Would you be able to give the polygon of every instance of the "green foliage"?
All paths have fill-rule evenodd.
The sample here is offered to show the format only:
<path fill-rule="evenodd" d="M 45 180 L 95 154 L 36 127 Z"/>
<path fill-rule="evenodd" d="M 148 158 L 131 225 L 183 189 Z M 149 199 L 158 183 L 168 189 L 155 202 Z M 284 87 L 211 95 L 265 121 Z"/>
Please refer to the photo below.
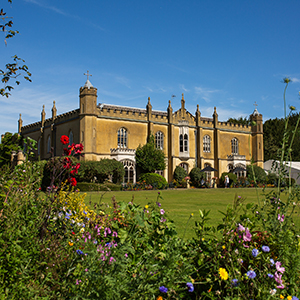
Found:
<path fill-rule="evenodd" d="M 148 142 L 145 145 L 141 146 L 140 144 L 136 150 L 136 164 L 138 168 L 140 168 L 142 173 L 153 173 L 157 170 L 163 170 L 166 168 L 164 152 L 161 150 L 156 148 L 154 136 L 152 134 L 149 138 Z"/>
<path fill-rule="evenodd" d="M 248 117 L 242 118 L 244 117 L 241 117 L 237 118 L 230 118 L 226 121 L 234 124 L 237 124 L 246 125 L 250 126 L 251 124 L 250 118 L 249 117 L 247 118 Z"/>
<path fill-rule="evenodd" d="M 285 130 L 285 119 L 283 118 L 280 119 L 276 118 L 274 119 L 270 119 L 264 122 L 263 128 L 264 130 L 264 157 L 265 161 L 272 159 L 280 160 L 279 154 L 278 150 L 282 148 L 282 144 Z M 291 142 L 292 135 L 295 131 L 295 136 L 292 148 L 291 156 L 293 161 L 300 161 L 300 131 L 297 127 L 296 132 L 295 127 L 297 123 L 299 117 L 299 113 L 293 113 L 291 112 L 287 126 L 287 129 L 285 135 L 288 139 L 287 143 Z"/>
<path fill-rule="evenodd" d="M 163 189 L 169 186 L 165 178 L 162 176 L 158 174 L 154 173 L 144 173 L 146 174 L 142 174 L 139 179 L 141 181 L 145 181 L 146 183 L 146 184 L 150 185 L 155 189 Z"/>
<path fill-rule="evenodd" d="M 206 176 L 205 172 L 201 172 L 201 169 L 197 167 L 194 167 L 190 172 L 189 177 L 190 175 L 191 184 L 195 187 L 201 187 L 202 183 L 201 185 L 202 179 L 206 180 Z"/>
<path fill-rule="evenodd" d="M 176 166 L 175 170 L 174 171 L 173 177 L 177 182 L 181 182 L 185 179 L 184 178 L 188 176 L 188 175 L 184 168 L 180 167 L 181 166 Z"/>
<path fill-rule="evenodd" d="M 267 176 L 265 172 L 261 167 L 254 165 L 248 165 L 246 166 L 247 172 L 247 176 L 250 181 L 254 181 L 254 180 L 258 183 L 264 183 L 266 182 L 266 178 Z M 254 170 L 254 175 L 253 173 Z M 255 179 L 254 177 L 255 175 Z"/>
<path fill-rule="evenodd" d="M 106 182 L 104 184 L 94 183 L 82 182 L 78 182 L 77 187 L 81 192 L 100 191 L 120 191 L 122 188 L 123 187 L 119 184 L 117 184 Z"/>
<path fill-rule="evenodd" d="M 0 69 L 1 82 L 4 84 L 4 88 L 0 88 L 0 95 L 4 96 L 9 97 L 10 91 L 15 88 L 11 85 L 8 85 L 8 82 L 13 79 L 15 79 L 15 84 L 19 86 L 20 82 L 18 79 L 21 76 L 27 81 L 31 82 L 31 74 L 28 69 L 28 68 L 24 63 L 25 61 L 16 55 L 12 56 L 13 62 L 6 64 L 4 69 Z M 12 17 L 8 17 L 5 12 L 1 8 L 0 15 L 0 29 L 5 35 L 5 45 L 7 45 L 7 39 L 14 37 L 14 36 L 20 32 L 12 29 L 13 24 Z M 9 3 L 12 3 L 12 0 L 8 0 Z"/>
<path fill-rule="evenodd" d="M 121 182 L 125 173 L 124 167 L 122 163 L 113 159 L 102 159 L 99 161 L 80 161 L 81 166 L 76 177 L 79 182 L 92 182 L 96 181 L 102 183 L 111 177 L 113 182 L 117 183 Z"/>
<path fill-rule="evenodd" d="M 22 137 L 17 134 L 18 133 L 13 134 L 8 132 L 6 132 L 4 136 L 1 140 L 0 149 L 0 168 L 4 165 L 10 165 L 12 151 L 16 151 L 17 152 L 22 149 L 22 141 L 23 141 Z"/>
<path fill-rule="evenodd" d="M 236 174 L 233 173 L 223 172 L 220 179 L 220 186 L 224 187 L 225 186 L 224 182 L 225 180 L 225 176 L 228 175 L 229 179 L 229 186 L 232 186 L 237 183 L 237 178 Z"/>

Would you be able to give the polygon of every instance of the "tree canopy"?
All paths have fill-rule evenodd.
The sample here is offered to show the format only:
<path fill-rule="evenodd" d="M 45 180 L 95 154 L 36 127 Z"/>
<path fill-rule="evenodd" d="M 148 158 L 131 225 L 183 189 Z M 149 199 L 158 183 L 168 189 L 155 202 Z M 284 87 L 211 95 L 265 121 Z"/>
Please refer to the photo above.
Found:
<path fill-rule="evenodd" d="M 22 137 L 17 134 L 18 133 L 13 134 L 8 132 L 7 131 L 3 137 L 2 136 L 0 147 L 0 168 L 4 165 L 9 165 L 11 160 L 11 155 L 12 151 L 16 151 L 17 152 L 20 148 L 21 150 L 22 142 Z"/>
<path fill-rule="evenodd" d="M 281 149 L 282 144 L 285 125 L 285 118 L 277 119 L 271 119 L 266 121 L 263 126 L 264 132 L 264 157 L 265 161 L 272 159 L 278 159 L 278 149 Z M 294 141 L 292 147 L 291 157 L 293 161 L 300 161 L 300 129 L 298 128 L 296 132 Z M 290 114 L 288 126 L 287 130 L 288 140 L 287 144 L 289 145 L 292 137 L 292 133 L 296 125 L 299 115 L 299 113 Z"/>
<path fill-rule="evenodd" d="M 153 173 L 157 170 L 163 170 L 166 168 L 164 152 L 161 150 L 156 148 L 154 135 L 153 137 L 152 133 L 149 138 L 147 143 L 142 146 L 140 144 L 136 150 L 136 165 L 141 169 L 142 173 Z"/>
<path fill-rule="evenodd" d="M 234 124 L 250 125 L 251 125 L 251 122 L 249 117 L 247 118 L 248 117 L 242 118 L 244 117 L 241 117 L 237 118 L 230 118 L 226 121 Z"/>
<path fill-rule="evenodd" d="M 0 69 L 1 82 L 4 84 L 4 88 L 0 88 L 0 95 L 4 96 L 9 97 L 11 89 L 14 89 L 10 81 L 15 79 L 15 84 L 18 85 L 20 84 L 19 77 L 23 77 L 27 81 L 31 82 L 31 74 L 28 69 L 27 65 L 24 64 L 24 60 L 16 55 L 12 56 L 12 62 L 6 64 L 5 67 Z M 12 17 L 6 16 L 6 11 L 5 13 L 2 7 L 0 10 L 0 30 L 5 34 L 4 41 L 5 45 L 7 45 L 7 40 L 15 36 L 20 31 L 12 29 L 13 24 Z M 12 3 L 12 0 L 8 0 L 9 3 Z"/>

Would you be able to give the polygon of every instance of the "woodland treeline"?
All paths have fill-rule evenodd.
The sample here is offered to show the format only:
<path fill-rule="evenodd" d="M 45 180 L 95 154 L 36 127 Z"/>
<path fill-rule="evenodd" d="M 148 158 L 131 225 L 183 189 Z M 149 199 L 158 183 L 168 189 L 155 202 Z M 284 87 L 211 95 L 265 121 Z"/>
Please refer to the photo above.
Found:
<path fill-rule="evenodd" d="M 285 124 L 285 118 L 276 118 L 274 119 L 270 119 L 264 122 L 263 128 L 264 132 L 264 160 L 266 161 L 270 159 L 278 159 L 278 151 L 282 146 L 283 136 Z M 292 149 L 292 161 L 300 161 L 300 128 L 298 128 L 296 134 L 293 144 Z M 288 124 L 288 129 L 289 139 L 290 141 L 298 119 L 299 113 L 295 113 L 290 116 Z M 228 122 L 242 124 L 247 125 L 251 125 L 250 119 L 241 117 L 236 119 L 232 118 L 228 119 Z"/>

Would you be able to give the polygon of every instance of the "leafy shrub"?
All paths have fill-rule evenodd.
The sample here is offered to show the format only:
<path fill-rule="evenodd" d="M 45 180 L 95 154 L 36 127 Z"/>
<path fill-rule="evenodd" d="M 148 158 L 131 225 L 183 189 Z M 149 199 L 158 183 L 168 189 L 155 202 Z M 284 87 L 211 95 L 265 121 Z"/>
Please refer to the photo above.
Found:
<path fill-rule="evenodd" d="M 162 176 L 158 174 L 154 173 L 145 173 L 147 174 L 142 174 L 139 179 L 141 181 L 145 181 L 146 183 L 146 184 L 150 185 L 155 189 L 163 189 L 167 187 L 168 185 L 168 184 L 165 178 Z"/>
<path fill-rule="evenodd" d="M 255 175 L 255 179 L 257 183 L 264 183 L 266 182 L 266 178 L 267 176 L 265 172 L 261 167 L 254 165 L 248 165 L 246 166 L 247 172 L 247 176 L 249 180 L 249 181 L 253 181 Z M 254 174 L 253 176 L 253 172 L 254 170 Z"/>
<path fill-rule="evenodd" d="M 81 166 L 76 177 L 78 180 L 78 182 L 92 182 L 96 181 L 102 183 L 108 179 L 112 179 L 113 183 L 117 183 L 121 182 L 124 176 L 125 172 L 124 167 L 122 163 L 113 159 L 102 159 L 99 161 L 80 161 Z"/>
<path fill-rule="evenodd" d="M 122 187 L 121 185 L 107 182 L 103 184 L 96 183 L 80 182 L 77 184 L 77 188 L 82 192 L 97 191 L 120 191 Z"/>
<path fill-rule="evenodd" d="M 206 180 L 206 176 L 205 172 L 201 172 L 201 169 L 197 167 L 194 167 L 190 172 L 189 177 L 190 175 L 191 184 L 195 187 L 201 187 L 201 185 L 202 179 Z"/>
<path fill-rule="evenodd" d="M 174 171 L 173 178 L 178 182 L 182 182 L 188 175 L 184 168 L 180 167 L 181 166 L 176 166 L 175 170 Z"/>
<path fill-rule="evenodd" d="M 220 186 L 224 187 L 225 186 L 224 182 L 225 180 L 225 176 L 228 175 L 229 179 L 229 185 L 232 186 L 236 184 L 237 182 L 237 176 L 233 173 L 223 172 L 220 179 Z"/>

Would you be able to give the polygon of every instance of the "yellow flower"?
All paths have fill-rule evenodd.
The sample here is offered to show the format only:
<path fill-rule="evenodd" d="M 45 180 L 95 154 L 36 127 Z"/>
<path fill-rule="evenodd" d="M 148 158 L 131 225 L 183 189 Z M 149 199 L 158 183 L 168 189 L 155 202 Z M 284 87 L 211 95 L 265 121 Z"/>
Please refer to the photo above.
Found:
<path fill-rule="evenodd" d="M 193 217 L 193 215 L 195 214 L 191 213 L 191 217 Z"/>
<path fill-rule="evenodd" d="M 280 299 L 284 299 L 284 296 L 280 294 Z"/>
<path fill-rule="evenodd" d="M 226 270 L 227 269 L 221 268 L 220 267 L 219 272 L 220 278 L 223 280 L 227 280 L 228 278 L 228 274 Z"/>
<path fill-rule="evenodd" d="M 292 300 L 292 296 L 288 296 L 287 299 L 288 300 Z"/>
<path fill-rule="evenodd" d="M 162 296 L 159 296 L 158 295 L 157 300 L 163 300 Z"/>
<path fill-rule="evenodd" d="M 73 242 L 68 242 L 70 246 L 73 246 Z"/>
<path fill-rule="evenodd" d="M 222 247 L 222 249 L 225 249 L 226 248 L 224 244 Z"/>
<path fill-rule="evenodd" d="M 203 241 L 206 239 L 202 238 L 202 242 Z"/>
<path fill-rule="evenodd" d="M 145 205 L 145 207 L 147 210 L 149 206 L 147 205 Z"/>

